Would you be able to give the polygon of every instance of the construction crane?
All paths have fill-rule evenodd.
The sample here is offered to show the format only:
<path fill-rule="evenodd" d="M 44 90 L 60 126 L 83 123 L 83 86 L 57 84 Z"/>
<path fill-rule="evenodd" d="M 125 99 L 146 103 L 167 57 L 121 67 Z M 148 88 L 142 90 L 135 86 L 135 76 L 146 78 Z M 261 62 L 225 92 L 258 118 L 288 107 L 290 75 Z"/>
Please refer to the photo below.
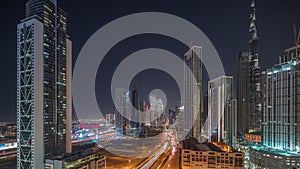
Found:
<path fill-rule="evenodd" d="M 299 42 L 300 36 L 300 28 L 297 35 L 296 25 L 294 23 L 293 29 L 294 27 L 294 37 L 295 45 L 296 51 L 295 49 L 296 58 L 298 59 L 299 58 L 298 51 Z"/>

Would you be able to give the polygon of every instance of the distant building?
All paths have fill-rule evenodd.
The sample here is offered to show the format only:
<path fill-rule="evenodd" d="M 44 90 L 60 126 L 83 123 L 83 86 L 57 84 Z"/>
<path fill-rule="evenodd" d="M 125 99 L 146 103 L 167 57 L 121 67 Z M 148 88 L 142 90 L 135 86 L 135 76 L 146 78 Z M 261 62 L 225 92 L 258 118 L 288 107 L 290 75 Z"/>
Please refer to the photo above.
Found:
<path fill-rule="evenodd" d="M 139 123 L 138 121 L 139 119 L 138 115 L 139 117 L 138 109 L 139 111 L 139 107 L 138 92 L 137 87 L 138 86 L 134 85 L 132 91 L 130 92 L 131 100 L 133 108 L 132 108 L 130 124 L 130 128 L 134 129 L 138 129 L 139 127 Z"/>
<path fill-rule="evenodd" d="M 256 22 L 256 15 L 255 0 L 252 0 L 251 4 L 251 8 L 249 26 L 249 42 L 248 40 L 249 48 L 249 60 L 250 58 L 249 66 L 250 70 L 249 71 L 249 76 L 250 80 L 249 82 L 250 88 L 249 103 L 249 133 L 256 132 L 261 132 L 261 123 L 262 119 L 261 112 L 261 81 L 260 83 L 261 77 L 261 71 L 259 65 L 258 59 L 259 55 L 259 48 L 258 43 L 259 39 L 257 31 Z"/>
<path fill-rule="evenodd" d="M 154 94 L 152 94 L 149 99 L 150 101 L 150 114 L 151 112 L 150 116 L 152 120 L 151 122 L 151 126 L 158 127 L 160 125 L 161 119 L 161 115 L 163 114 L 164 108 L 163 101 L 161 99 L 157 98 L 158 97 Z"/>
<path fill-rule="evenodd" d="M 176 123 L 175 126 L 176 126 L 177 134 L 177 139 L 179 140 L 183 140 L 184 138 L 184 106 L 182 106 L 178 108 L 178 116 L 175 123 Z"/>
<path fill-rule="evenodd" d="M 184 131 L 186 136 L 189 137 L 193 137 L 199 140 L 200 140 L 201 132 L 201 103 L 202 81 L 202 60 L 201 62 L 202 54 L 202 47 L 197 46 L 193 46 L 189 51 L 185 53 L 184 57 L 184 61 L 186 65 L 186 67 L 184 75 L 185 85 L 185 90 L 184 111 L 185 111 L 184 116 Z"/>
<path fill-rule="evenodd" d="M 261 112 L 261 71 L 259 65 L 259 46 L 258 44 L 259 40 L 258 33 L 256 25 L 256 15 L 255 0 L 252 0 L 249 20 L 249 39 L 248 43 L 249 47 L 249 52 L 239 52 L 237 60 L 237 71 L 238 75 L 237 82 L 237 88 L 238 110 L 238 132 L 242 135 L 249 133 L 257 133 L 261 132 L 261 119 L 262 121 Z"/>
<path fill-rule="evenodd" d="M 209 141 L 224 142 L 228 144 L 230 143 L 231 145 L 231 134 L 232 136 L 231 130 L 233 127 L 231 126 L 234 121 L 232 121 L 231 113 L 231 109 L 230 104 L 231 106 L 232 92 L 232 82 L 233 78 L 230 76 L 220 76 L 220 77 L 213 79 L 208 82 L 208 131 Z"/>
<path fill-rule="evenodd" d="M 182 166 L 183 169 L 198 169 L 219 168 L 242 169 L 244 169 L 244 154 L 235 150 L 230 146 L 228 146 L 223 143 L 219 143 L 215 142 L 211 143 L 205 142 L 207 143 L 200 143 L 195 139 L 187 139 L 183 141 L 182 146 L 181 162 Z"/>
<path fill-rule="evenodd" d="M 238 143 L 238 139 L 237 124 L 238 123 L 237 118 L 237 99 L 230 99 L 229 112 L 228 116 L 226 116 L 226 121 L 230 121 L 229 122 L 225 128 L 227 129 L 227 144 L 232 146 L 236 147 L 237 143 Z"/>
<path fill-rule="evenodd" d="M 201 125 L 202 129 L 204 127 L 208 117 L 208 92 L 206 92 L 204 93 L 203 102 L 203 111 L 201 117 Z"/>
<path fill-rule="evenodd" d="M 102 155 L 93 151 L 89 150 L 85 151 L 82 151 L 64 154 L 63 156 L 59 156 L 49 159 L 47 159 L 45 165 L 45 169 L 94 169 L 105 169 L 106 167 L 106 158 Z"/>
<path fill-rule="evenodd" d="M 238 122 L 237 129 L 239 134 L 243 135 L 249 131 L 249 104 L 250 106 L 249 99 L 250 90 L 249 85 L 250 81 L 249 76 L 249 56 L 248 52 L 239 52 L 237 56 L 237 107 L 238 115 L 237 113 Z"/>
<path fill-rule="evenodd" d="M 116 112 L 115 113 L 116 120 L 115 122 L 116 130 L 116 134 L 121 136 L 122 135 L 126 135 L 126 116 L 125 118 L 126 112 L 126 90 L 123 88 L 116 88 L 115 91 Z"/>

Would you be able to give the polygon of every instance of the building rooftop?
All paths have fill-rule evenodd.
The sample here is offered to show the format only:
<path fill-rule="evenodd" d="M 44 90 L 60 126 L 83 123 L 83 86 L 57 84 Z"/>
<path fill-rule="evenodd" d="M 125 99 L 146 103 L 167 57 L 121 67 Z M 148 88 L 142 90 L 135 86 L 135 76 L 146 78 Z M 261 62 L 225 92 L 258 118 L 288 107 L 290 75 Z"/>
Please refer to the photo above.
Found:
<path fill-rule="evenodd" d="M 83 151 L 78 151 L 70 153 L 67 153 L 61 156 L 57 156 L 50 159 L 51 160 L 60 160 L 64 162 L 72 162 L 80 159 L 86 157 L 90 156 L 96 153 L 97 152 L 89 150 L 85 150 Z"/>
<path fill-rule="evenodd" d="M 200 143 L 194 138 L 184 139 L 182 146 L 183 144 L 183 149 L 193 150 L 204 151 L 208 151 L 225 152 L 239 152 L 235 150 L 230 146 L 226 145 L 225 143 L 215 142 L 210 142 Z"/>
<path fill-rule="evenodd" d="M 251 146 L 251 148 L 255 150 L 260 151 L 271 153 L 275 155 L 287 156 L 294 157 L 300 157 L 300 154 L 295 153 L 281 150 L 269 148 L 262 146 Z"/>

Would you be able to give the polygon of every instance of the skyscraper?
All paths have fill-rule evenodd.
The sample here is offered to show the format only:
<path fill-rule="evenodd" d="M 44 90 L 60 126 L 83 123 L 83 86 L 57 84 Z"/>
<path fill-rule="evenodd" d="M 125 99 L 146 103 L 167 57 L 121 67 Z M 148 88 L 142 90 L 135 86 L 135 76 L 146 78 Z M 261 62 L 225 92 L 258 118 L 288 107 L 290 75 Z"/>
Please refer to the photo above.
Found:
<path fill-rule="evenodd" d="M 261 120 L 262 116 L 261 111 L 261 81 L 260 74 L 261 76 L 260 68 L 258 62 L 258 56 L 259 58 L 258 49 L 258 40 L 259 40 L 256 27 L 256 15 L 255 0 L 252 0 L 251 5 L 250 21 L 249 30 L 249 56 L 250 60 L 249 64 L 250 72 L 249 76 L 250 78 L 250 87 L 249 104 L 250 102 L 249 109 L 249 133 L 257 132 L 261 132 Z"/>
<path fill-rule="evenodd" d="M 130 127 L 134 129 L 138 129 L 139 125 L 138 119 L 139 120 L 138 114 L 139 106 L 138 94 L 137 87 L 138 86 L 134 85 L 132 90 L 130 94 L 131 94 L 131 100 L 133 108 L 132 107 L 131 118 L 132 120 L 130 122 Z"/>
<path fill-rule="evenodd" d="M 261 71 L 258 62 L 259 53 L 258 48 L 258 39 L 259 41 L 256 25 L 256 15 L 255 0 L 251 0 L 251 8 L 249 20 L 249 39 L 248 43 L 249 47 L 248 55 L 246 52 L 240 52 L 238 55 L 238 59 L 237 63 L 238 65 L 237 69 L 238 75 L 237 83 L 238 87 L 237 91 L 238 107 L 238 132 L 244 135 L 246 133 L 261 133 L 261 116 L 262 118 L 261 109 Z"/>
<path fill-rule="evenodd" d="M 228 122 L 226 127 L 227 133 L 227 144 L 235 147 L 237 142 L 238 137 L 237 134 L 237 103 L 237 99 L 231 99 L 230 101 L 230 105 L 228 106 L 229 110 L 228 109 L 229 115 L 225 117 L 227 118 L 225 120 L 229 121 L 229 124 Z"/>
<path fill-rule="evenodd" d="M 184 57 L 184 61 L 186 65 L 186 69 L 184 74 L 185 76 L 185 88 L 184 119 L 184 131 L 186 136 L 189 137 L 193 137 L 197 139 L 198 140 L 200 140 L 201 132 L 201 102 L 202 80 L 202 60 L 201 62 L 202 54 L 202 47 L 197 46 L 193 46 L 189 51 L 185 53 Z"/>
<path fill-rule="evenodd" d="M 299 107 L 300 103 L 299 97 L 300 93 L 300 76 L 299 61 L 295 54 L 295 47 L 286 50 L 284 55 L 280 57 L 280 63 L 275 65 L 264 73 L 262 77 L 263 85 L 263 119 L 262 125 L 263 127 L 263 145 L 268 146 L 266 147 L 274 148 L 286 151 L 300 152 L 300 139 L 299 135 L 300 127 L 300 111 Z"/>
<path fill-rule="evenodd" d="M 208 131 L 209 141 L 213 141 L 229 143 L 229 136 L 232 134 L 229 134 L 230 130 L 230 126 L 233 121 L 231 119 L 231 112 L 230 107 L 232 96 L 232 77 L 230 76 L 220 76 L 220 77 L 213 79 L 208 82 Z"/>
<path fill-rule="evenodd" d="M 126 122 L 125 113 L 127 113 L 126 110 L 126 90 L 123 88 L 116 88 L 115 91 L 116 110 L 115 114 L 116 116 L 116 133 L 120 135 L 125 135 L 126 133 Z"/>
<path fill-rule="evenodd" d="M 18 143 L 17 156 L 17 168 L 43 168 L 45 158 L 52 156 L 59 155 L 66 152 L 71 152 L 71 113 L 72 109 L 71 94 L 72 57 L 71 48 L 71 42 L 68 38 L 67 33 L 67 20 L 66 13 L 56 5 L 56 1 L 44 0 L 29 0 L 26 4 L 26 17 L 17 27 L 17 118 L 18 128 L 17 137 Z"/>
<path fill-rule="evenodd" d="M 238 123 L 237 127 L 238 129 L 238 133 L 242 134 L 248 133 L 249 129 L 249 110 L 250 112 L 249 105 L 250 86 L 249 84 L 250 80 L 249 75 L 250 74 L 249 69 L 249 56 L 248 52 L 239 52 L 237 56 L 237 99 L 238 115 L 237 113 Z"/>

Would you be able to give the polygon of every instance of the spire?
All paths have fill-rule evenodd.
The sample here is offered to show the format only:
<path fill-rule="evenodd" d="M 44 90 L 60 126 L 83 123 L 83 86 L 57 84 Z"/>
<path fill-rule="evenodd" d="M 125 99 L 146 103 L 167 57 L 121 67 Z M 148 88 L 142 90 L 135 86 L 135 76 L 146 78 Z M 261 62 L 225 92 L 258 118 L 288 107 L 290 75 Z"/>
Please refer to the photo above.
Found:
<path fill-rule="evenodd" d="M 249 32 L 249 41 L 250 41 L 257 38 L 256 20 L 256 11 L 255 4 L 255 0 L 252 0 L 251 5 L 250 19 Z"/>

